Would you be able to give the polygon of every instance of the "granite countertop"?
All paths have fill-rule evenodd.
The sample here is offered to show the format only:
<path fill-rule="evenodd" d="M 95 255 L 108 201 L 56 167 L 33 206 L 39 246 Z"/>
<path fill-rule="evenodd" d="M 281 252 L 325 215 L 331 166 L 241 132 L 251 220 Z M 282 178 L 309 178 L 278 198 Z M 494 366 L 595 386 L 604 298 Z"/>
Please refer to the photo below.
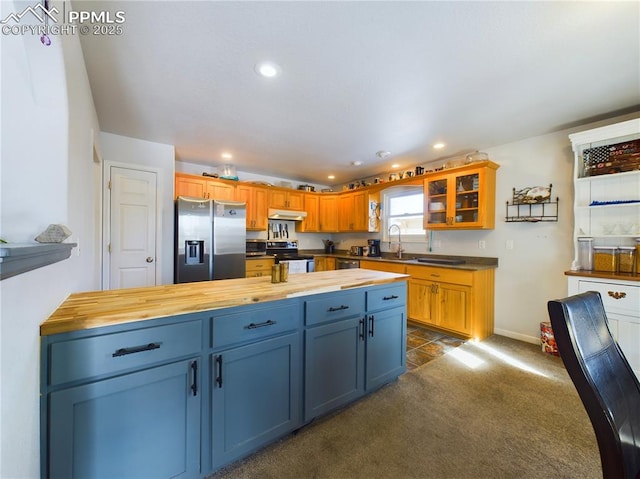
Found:
<path fill-rule="evenodd" d="M 269 277 L 258 277 L 176 284 L 139 288 L 87 292 L 71 294 L 40 326 L 40 335 L 47 335 L 114 325 L 144 320 L 246 305 L 348 289 L 402 281 L 407 279 L 408 275 L 358 269 L 329 271 L 304 274 L 304 281 L 292 281 L 292 274 L 288 282 L 272 284 Z"/>
<path fill-rule="evenodd" d="M 474 270 L 494 269 L 498 267 L 498 258 L 449 255 L 417 254 L 405 254 L 405 257 L 401 259 L 395 258 L 393 254 L 389 253 L 383 253 L 382 257 L 357 256 L 351 255 L 346 251 L 339 250 L 331 254 L 328 254 L 323 252 L 305 251 L 304 254 L 315 255 L 313 256 L 340 258 L 364 261 L 385 262 L 421 266 L 438 267 L 465 270 Z M 444 264 L 437 262 L 442 260 L 464 261 L 458 264 Z M 427 262 L 418 261 L 418 258 L 427 260 Z M 428 262 L 429 259 L 434 259 L 434 262 Z"/>

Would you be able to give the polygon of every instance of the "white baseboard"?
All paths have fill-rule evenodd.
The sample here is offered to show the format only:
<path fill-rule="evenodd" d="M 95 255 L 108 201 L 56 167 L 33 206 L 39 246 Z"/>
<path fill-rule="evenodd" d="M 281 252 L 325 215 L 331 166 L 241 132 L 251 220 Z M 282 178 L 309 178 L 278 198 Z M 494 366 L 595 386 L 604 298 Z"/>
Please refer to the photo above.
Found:
<path fill-rule="evenodd" d="M 529 343 L 534 344 L 540 344 L 540 336 L 534 336 L 526 335 L 508 330 L 501 329 L 495 328 L 494 333 L 499 335 Z"/>

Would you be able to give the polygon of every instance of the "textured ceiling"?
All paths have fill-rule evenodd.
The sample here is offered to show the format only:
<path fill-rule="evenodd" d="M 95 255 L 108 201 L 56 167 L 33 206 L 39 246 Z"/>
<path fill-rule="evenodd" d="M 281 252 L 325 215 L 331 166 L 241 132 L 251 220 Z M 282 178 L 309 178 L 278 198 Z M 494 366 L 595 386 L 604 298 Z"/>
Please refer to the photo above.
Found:
<path fill-rule="evenodd" d="M 542 134 L 597 119 L 635 110 L 640 103 L 640 2 L 314 2 L 108 1 L 72 2 L 76 10 L 125 11 L 122 35 L 82 35 L 82 47 L 102 131 L 175 145 L 177 159 L 211 166 L 229 162 L 220 156 L 223 151 L 232 152 L 238 169 L 324 184 L 339 183 L 389 170 L 392 161 L 405 167 Z M 264 79 L 254 72 L 255 63 L 271 59 L 283 69 L 278 79 Z M 388 150 L 393 154 L 383 161 L 375 155 L 378 150 Z M 442 150 L 434 150 L 431 145 L 440 140 L 448 145 Z"/>

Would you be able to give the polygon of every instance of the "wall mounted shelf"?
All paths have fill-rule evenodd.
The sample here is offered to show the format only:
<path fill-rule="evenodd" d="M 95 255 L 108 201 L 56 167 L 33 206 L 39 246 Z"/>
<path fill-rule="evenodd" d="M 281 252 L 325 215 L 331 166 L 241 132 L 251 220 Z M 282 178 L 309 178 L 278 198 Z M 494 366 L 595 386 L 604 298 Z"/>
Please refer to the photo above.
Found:
<path fill-rule="evenodd" d="M 0 247 L 0 281 L 4 279 L 64 260 L 70 257 L 72 248 L 78 245 L 76 243 L 25 243 L 21 244 L 2 244 Z"/>
<path fill-rule="evenodd" d="M 536 190 L 543 190 L 545 193 L 543 197 L 538 196 L 534 197 L 529 196 L 526 190 L 517 190 L 513 187 L 513 193 L 512 200 L 506 202 L 506 222 L 558 222 L 558 209 L 559 199 L 557 196 L 555 201 L 551 201 L 551 193 L 552 185 L 550 184 L 548 189 L 540 187 L 530 188 L 529 192 Z"/>

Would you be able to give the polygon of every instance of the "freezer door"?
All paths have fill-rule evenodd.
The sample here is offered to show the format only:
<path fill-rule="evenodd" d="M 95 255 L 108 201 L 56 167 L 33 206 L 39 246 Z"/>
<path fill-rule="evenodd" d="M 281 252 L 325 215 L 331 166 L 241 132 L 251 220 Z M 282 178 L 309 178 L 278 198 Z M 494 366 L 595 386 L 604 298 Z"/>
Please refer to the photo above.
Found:
<path fill-rule="evenodd" d="M 211 201 L 194 198 L 180 197 L 176 200 L 176 223 L 175 264 L 174 277 L 175 283 L 181 283 L 197 281 L 205 281 L 210 279 L 211 217 Z"/>

